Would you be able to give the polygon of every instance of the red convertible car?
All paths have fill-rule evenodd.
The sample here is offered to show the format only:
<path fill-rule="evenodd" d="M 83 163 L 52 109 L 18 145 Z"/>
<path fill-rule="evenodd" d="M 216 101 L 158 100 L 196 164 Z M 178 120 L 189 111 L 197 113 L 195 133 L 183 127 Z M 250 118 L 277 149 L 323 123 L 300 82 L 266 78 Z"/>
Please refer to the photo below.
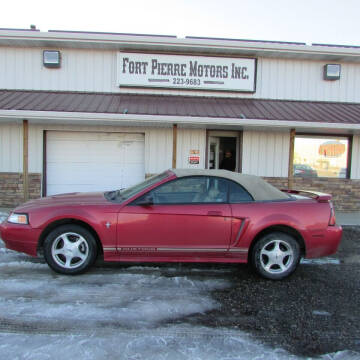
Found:
<path fill-rule="evenodd" d="M 99 254 L 103 254 L 104 261 L 169 262 L 205 262 L 250 263 L 261 276 L 271 279 L 281 279 L 291 274 L 296 268 L 302 256 L 309 258 L 325 256 L 335 253 L 341 240 L 342 230 L 335 222 L 335 216 L 331 201 L 331 195 L 319 193 L 305 193 L 306 197 L 295 191 L 280 191 L 258 177 L 221 170 L 197 170 L 173 169 L 149 178 L 143 182 L 125 190 L 91 193 L 76 193 L 56 195 L 28 202 L 16 208 L 0 226 L 1 237 L 8 248 L 35 256 L 43 253 L 47 263 L 54 271 L 65 274 L 79 274 L 91 266 Z"/>

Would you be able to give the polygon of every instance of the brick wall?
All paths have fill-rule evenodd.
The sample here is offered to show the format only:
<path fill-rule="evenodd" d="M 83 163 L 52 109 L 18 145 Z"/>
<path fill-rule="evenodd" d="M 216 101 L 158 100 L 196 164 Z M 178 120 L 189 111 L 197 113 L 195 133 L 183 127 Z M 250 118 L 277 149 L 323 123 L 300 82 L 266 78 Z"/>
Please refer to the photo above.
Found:
<path fill-rule="evenodd" d="M 332 178 L 306 178 L 294 177 L 294 189 L 313 190 L 332 194 L 334 206 L 336 210 L 345 211 L 360 211 L 360 180 L 356 180 Z M 11 208 L 23 203 L 23 182 L 22 173 L 0 173 L 0 207 L 9 207 Z M 37 173 L 29 173 L 29 198 L 34 199 L 41 196 L 41 174 Z M 277 178 L 267 177 L 263 179 L 280 189 L 287 188 L 288 183 L 287 178 Z"/>
<path fill-rule="evenodd" d="M 331 194 L 333 197 L 333 203 L 336 210 L 348 212 L 355 211 L 360 211 L 360 180 L 343 179 L 335 178 L 308 178 L 294 177 L 293 188 L 295 189 L 308 190 L 312 190 Z M 288 183 L 286 178 L 263 178 L 267 181 L 280 189 L 287 188 Z"/>
<path fill-rule="evenodd" d="M 24 202 L 23 185 L 23 178 L 22 173 L 0 173 L 0 207 L 7 207 L 11 208 L 16 206 Z M 29 198 L 33 199 L 37 198 L 41 196 L 41 174 L 35 173 L 29 173 Z"/>

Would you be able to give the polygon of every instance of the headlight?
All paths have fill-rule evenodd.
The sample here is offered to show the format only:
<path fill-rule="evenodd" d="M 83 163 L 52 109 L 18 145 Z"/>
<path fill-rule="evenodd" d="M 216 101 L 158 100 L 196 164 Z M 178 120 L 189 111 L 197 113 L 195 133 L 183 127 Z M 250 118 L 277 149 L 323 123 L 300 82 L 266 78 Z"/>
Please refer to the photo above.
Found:
<path fill-rule="evenodd" d="M 23 214 L 11 213 L 7 220 L 10 223 L 21 224 L 25 224 L 25 225 L 29 223 L 28 220 L 28 216 L 27 214 Z"/>

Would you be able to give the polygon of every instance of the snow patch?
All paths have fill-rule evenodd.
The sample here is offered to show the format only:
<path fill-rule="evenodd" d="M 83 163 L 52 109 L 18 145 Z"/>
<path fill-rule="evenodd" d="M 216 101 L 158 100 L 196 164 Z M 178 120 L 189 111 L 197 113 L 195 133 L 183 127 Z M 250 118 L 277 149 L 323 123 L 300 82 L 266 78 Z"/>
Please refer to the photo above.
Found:
<path fill-rule="evenodd" d="M 330 313 L 326 311 L 319 310 L 315 310 L 311 313 L 314 315 L 319 316 L 331 316 L 331 313 Z"/>
<path fill-rule="evenodd" d="M 64 324 L 70 326 L 75 320 L 80 328 L 88 326 L 89 322 L 97 323 L 106 321 L 111 324 L 124 327 L 134 327 L 151 326 L 162 321 L 175 319 L 197 313 L 202 313 L 215 309 L 220 305 L 211 297 L 210 291 L 229 287 L 229 282 L 223 279 L 191 279 L 186 276 L 165 277 L 161 275 L 146 274 L 133 274 L 125 272 L 108 274 L 101 274 L 89 273 L 75 278 L 67 276 L 55 275 L 47 269 L 47 265 L 27 262 L 0 263 L 1 271 L 5 268 L 9 269 L 7 278 L 0 278 L 0 287 L 2 296 L 0 300 L 0 313 L 5 314 L 8 319 L 21 317 L 25 321 L 31 322 L 34 318 L 40 321 L 60 321 Z M 18 274 L 15 279 L 12 271 L 20 268 L 25 269 L 24 274 Z M 46 271 L 36 274 L 26 271 L 27 269 L 41 269 Z"/>
<path fill-rule="evenodd" d="M 310 265 L 328 265 L 326 264 L 338 265 L 340 264 L 340 260 L 335 258 L 325 257 L 324 258 L 312 259 L 301 259 L 301 264 Z"/>
<path fill-rule="evenodd" d="M 44 359 L 61 360 L 65 358 L 94 360 L 107 359 L 116 359 L 157 360 L 161 359 L 176 360 L 226 360 L 231 359 L 244 360 L 255 359 L 278 360 L 298 360 L 303 359 L 280 349 L 274 349 L 269 347 L 240 331 L 199 327 L 190 327 L 173 326 L 154 329 L 150 331 L 140 331 L 134 332 L 121 330 L 111 334 L 69 335 L 25 334 L 16 334 L 6 333 L 0 334 L 0 352 L 5 359 L 46 360 Z M 324 355 L 316 358 L 326 360 L 352 360 L 359 359 L 360 354 L 352 351 L 341 351 L 336 353 Z"/>
<path fill-rule="evenodd" d="M 236 331 L 230 332 L 223 329 L 215 329 L 191 327 L 185 328 L 169 327 L 136 334 L 120 331 L 116 335 L 104 336 L 94 334 L 90 336 L 26 335 L 0 334 L 0 350 L 4 358 L 15 358 L 33 360 L 74 358 L 92 360 L 111 358 L 116 359 L 143 359 L 150 360 L 167 359 L 171 360 L 200 359 L 214 360 L 225 359 L 252 359 L 259 358 L 273 360 L 298 359 L 282 350 L 274 350 L 253 340 L 246 334 Z"/>
<path fill-rule="evenodd" d="M 320 357 L 320 359 L 327 360 L 359 360 L 360 358 L 360 353 L 358 352 L 347 350 L 343 350 L 345 351 L 341 351 L 329 354 L 324 355 Z"/>
<path fill-rule="evenodd" d="M 24 269 L 40 269 L 38 268 L 44 269 L 48 269 L 47 265 L 45 264 L 29 262 L 30 261 L 13 261 L 9 262 L 6 262 L 0 263 L 0 268 L 11 268 L 12 270 L 17 268 Z"/>

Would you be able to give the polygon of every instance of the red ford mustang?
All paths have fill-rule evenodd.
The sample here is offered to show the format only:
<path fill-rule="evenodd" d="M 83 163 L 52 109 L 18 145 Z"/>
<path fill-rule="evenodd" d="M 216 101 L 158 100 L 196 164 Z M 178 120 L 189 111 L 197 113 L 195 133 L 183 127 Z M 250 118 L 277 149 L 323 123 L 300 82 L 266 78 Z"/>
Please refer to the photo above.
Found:
<path fill-rule="evenodd" d="M 335 217 L 329 194 L 309 193 L 302 197 L 297 191 L 282 192 L 258 177 L 221 170 L 191 170 L 177 169 L 164 172 L 128 189 L 99 193 L 75 193 L 52 196 L 28 202 L 16 208 L 0 227 L 1 236 L 8 248 L 35 256 L 43 252 L 46 262 L 54 271 L 65 274 L 77 274 L 83 272 L 93 264 L 98 254 L 103 253 L 104 261 L 169 262 L 205 262 L 250 263 L 261 276 L 272 279 L 281 279 L 291 274 L 296 268 L 302 256 L 309 258 L 325 256 L 335 253 L 341 240 L 342 228 L 335 225 Z"/>

